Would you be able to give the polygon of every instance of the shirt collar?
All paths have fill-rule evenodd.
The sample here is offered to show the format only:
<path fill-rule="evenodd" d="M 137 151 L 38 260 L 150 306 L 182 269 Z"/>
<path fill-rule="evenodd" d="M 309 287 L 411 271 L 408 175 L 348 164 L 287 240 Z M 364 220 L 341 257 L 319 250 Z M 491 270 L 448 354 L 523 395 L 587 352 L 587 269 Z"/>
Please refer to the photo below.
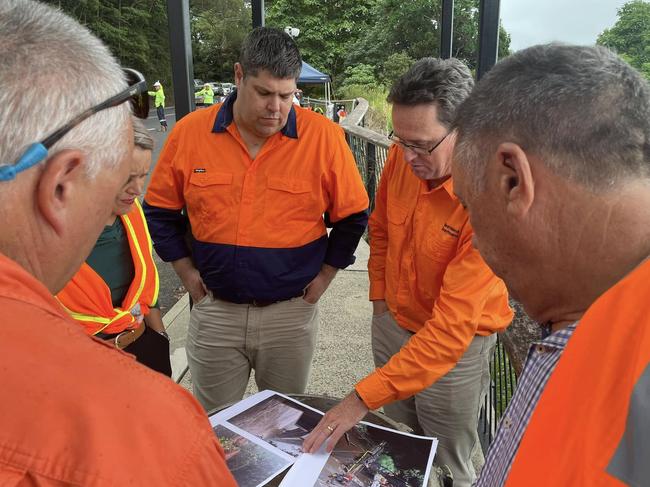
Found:
<path fill-rule="evenodd" d="M 550 325 L 542 327 L 542 340 L 534 342 L 540 344 L 545 346 L 562 350 L 564 348 L 571 337 L 577 326 L 578 322 L 577 321 L 555 332 L 550 332 Z"/>
<path fill-rule="evenodd" d="M 234 118 L 233 111 L 234 103 L 237 97 L 237 92 L 235 88 L 227 97 L 219 109 L 216 116 L 212 131 L 214 133 L 222 133 L 226 131 L 228 126 L 233 122 Z M 286 136 L 291 138 L 298 139 L 297 123 L 297 119 L 295 107 L 292 105 L 285 126 L 281 129 L 281 133 Z"/>

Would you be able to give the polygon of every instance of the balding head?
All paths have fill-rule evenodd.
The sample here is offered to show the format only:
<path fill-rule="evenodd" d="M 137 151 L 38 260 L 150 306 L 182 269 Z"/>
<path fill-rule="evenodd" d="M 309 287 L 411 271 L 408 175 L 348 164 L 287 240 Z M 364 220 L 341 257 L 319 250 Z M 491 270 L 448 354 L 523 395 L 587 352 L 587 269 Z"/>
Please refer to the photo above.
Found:
<path fill-rule="evenodd" d="M 14 233 L 0 237 L 0 251 L 25 266 L 53 291 L 62 286 L 86 257 L 111 210 L 114 197 L 126 178 L 129 158 L 132 152 L 132 131 L 128 106 L 124 104 L 100 112 L 83 121 L 49 149 L 48 157 L 37 166 L 17 174 L 16 179 L 0 182 L 0 226 L 12 225 Z M 104 44 L 78 23 L 54 8 L 28 0 L 3 0 L 0 4 L 0 145 L 0 166 L 13 165 L 31 144 L 41 141 L 85 110 L 122 91 L 127 85 L 120 68 Z"/>
<path fill-rule="evenodd" d="M 586 47 L 551 44 L 528 48 L 501 61 L 478 83 L 474 91 L 461 106 L 453 125 L 457 132 L 453 171 L 456 191 L 468 208 L 475 231 L 477 244 L 485 259 L 507 283 L 514 296 L 519 297 L 532 315 L 541 320 L 580 314 L 601 293 L 648 255 L 650 187 L 650 87 L 640 74 L 612 52 L 602 47 Z"/>

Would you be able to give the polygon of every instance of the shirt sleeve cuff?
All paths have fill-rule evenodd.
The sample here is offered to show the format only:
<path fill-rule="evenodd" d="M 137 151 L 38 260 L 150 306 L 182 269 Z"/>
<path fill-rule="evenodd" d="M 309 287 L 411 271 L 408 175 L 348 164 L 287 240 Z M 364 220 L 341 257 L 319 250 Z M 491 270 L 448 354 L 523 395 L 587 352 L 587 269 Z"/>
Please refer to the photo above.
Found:
<path fill-rule="evenodd" d="M 366 405 L 370 409 L 377 409 L 391 402 L 395 399 L 394 394 L 386 387 L 377 368 L 373 373 L 372 373 L 355 385 L 355 389 Z"/>
<path fill-rule="evenodd" d="M 369 290 L 369 300 L 372 301 L 377 300 L 381 300 L 385 299 L 385 281 L 381 280 L 382 281 L 370 281 Z"/>

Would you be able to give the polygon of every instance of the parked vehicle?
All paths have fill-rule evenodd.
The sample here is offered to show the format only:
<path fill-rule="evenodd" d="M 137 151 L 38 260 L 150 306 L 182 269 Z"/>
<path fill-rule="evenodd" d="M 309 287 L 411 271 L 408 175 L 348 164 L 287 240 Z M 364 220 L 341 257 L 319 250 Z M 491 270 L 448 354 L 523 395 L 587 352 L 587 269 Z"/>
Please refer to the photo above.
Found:
<path fill-rule="evenodd" d="M 193 87 L 195 91 L 199 91 L 200 90 L 203 88 L 204 82 L 200 79 L 193 79 Z"/>
<path fill-rule="evenodd" d="M 236 86 L 232 83 L 221 83 L 222 89 L 223 87 L 224 95 L 226 96 L 231 93 L 231 92 L 235 87 Z"/>
<path fill-rule="evenodd" d="M 207 83 L 211 86 L 215 96 L 224 96 L 224 91 L 221 83 L 217 82 L 209 82 Z"/>

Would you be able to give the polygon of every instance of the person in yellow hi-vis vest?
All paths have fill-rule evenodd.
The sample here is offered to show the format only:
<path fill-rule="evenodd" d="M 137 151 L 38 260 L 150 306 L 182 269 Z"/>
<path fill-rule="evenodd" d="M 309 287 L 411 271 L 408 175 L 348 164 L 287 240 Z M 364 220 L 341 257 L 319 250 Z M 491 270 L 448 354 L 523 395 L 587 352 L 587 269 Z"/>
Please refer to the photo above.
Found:
<path fill-rule="evenodd" d="M 148 91 L 149 96 L 153 96 L 159 122 L 161 126 L 159 131 L 166 132 L 167 130 L 167 123 L 164 110 L 165 104 L 165 96 L 163 88 L 160 81 L 156 81 L 153 86 L 154 91 Z"/>
<path fill-rule="evenodd" d="M 195 98 L 201 98 L 202 102 L 196 104 L 202 106 L 211 106 L 214 102 L 214 93 L 209 83 L 205 83 L 202 90 L 195 93 Z"/>
<path fill-rule="evenodd" d="M 57 297 L 66 310 L 90 335 L 109 341 L 117 348 L 133 354 L 140 363 L 171 377 L 171 367 L 169 355 L 169 338 L 165 331 L 157 303 L 159 286 L 158 274 L 152 255 L 152 245 L 147 225 L 138 198 L 143 191 L 145 179 L 150 169 L 153 146 L 153 141 L 140 122 L 134 121 L 135 145 L 130 176 L 115 202 L 113 213 L 85 263 Z"/>

